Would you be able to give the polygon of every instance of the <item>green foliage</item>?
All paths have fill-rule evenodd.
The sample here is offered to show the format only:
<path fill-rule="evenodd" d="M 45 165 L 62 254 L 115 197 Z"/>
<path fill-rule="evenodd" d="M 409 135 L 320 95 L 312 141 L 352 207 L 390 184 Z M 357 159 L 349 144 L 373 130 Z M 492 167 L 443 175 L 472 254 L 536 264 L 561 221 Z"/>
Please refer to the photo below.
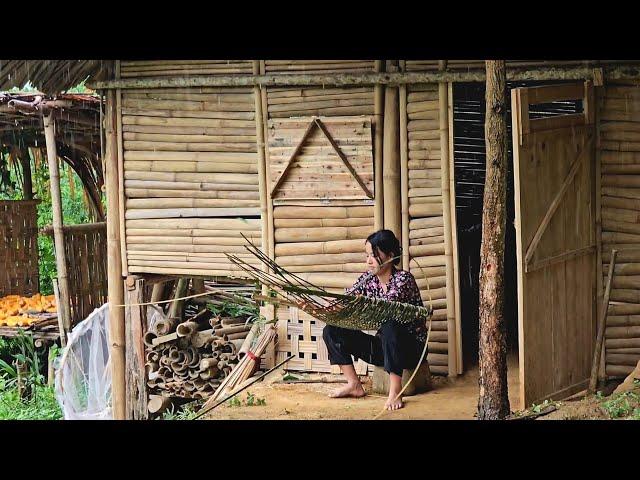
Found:
<path fill-rule="evenodd" d="M 176 410 L 173 406 L 168 410 L 160 417 L 157 419 L 166 420 L 193 420 L 196 415 L 199 408 L 200 402 L 196 401 L 197 402 L 191 402 L 184 405 Z"/>
<path fill-rule="evenodd" d="M 260 398 L 249 392 L 246 392 L 247 395 L 245 400 L 240 400 L 238 396 L 234 396 L 226 402 L 226 407 L 234 407 L 249 406 L 247 407 L 256 406 L 266 406 L 266 399 Z"/>
<path fill-rule="evenodd" d="M 610 399 L 602 403 L 601 407 L 609 416 L 612 419 L 628 417 L 636 419 L 640 419 L 640 395 L 634 391 L 629 391 L 612 396 Z"/>
<path fill-rule="evenodd" d="M 36 386 L 33 395 L 29 400 L 23 401 L 20 400 L 18 390 L 16 386 L 8 386 L 4 380 L 0 379 L 0 420 L 58 420 L 63 418 L 62 412 L 56 400 L 53 387 L 47 386 Z"/>

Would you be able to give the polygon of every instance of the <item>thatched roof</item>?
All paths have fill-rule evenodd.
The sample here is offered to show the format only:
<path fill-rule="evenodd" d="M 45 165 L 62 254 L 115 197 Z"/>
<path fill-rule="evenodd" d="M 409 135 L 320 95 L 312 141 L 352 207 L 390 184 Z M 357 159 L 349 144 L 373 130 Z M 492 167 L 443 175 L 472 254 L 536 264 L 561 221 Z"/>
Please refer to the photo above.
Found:
<path fill-rule="evenodd" d="M 0 91 L 8 90 L 14 87 L 23 88 L 28 81 L 37 89 L 50 95 L 54 95 L 67 90 L 79 84 L 90 76 L 94 80 L 100 80 L 106 78 L 107 68 L 110 61 L 102 60 L 0 60 Z"/>
<path fill-rule="evenodd" d="M 56 129 L 56 144 L 58 156 L 73 168 L 83 183 L 94 210 L 96 218 L 102 220 L 104 216 L 101 201 L 101 189 L 104 183 L 102 169 L 100 133 L 100 116 L 101 102 L 97 96 L 82 94 L 62 94 L 52 98 L 40 92 L 14 93 L 0 93 L 0 149 L 15 157 L 26 154 L 27 149 L 38 149 L 44 152 L 45 146 L 43 115 L 55 109 Z"/>

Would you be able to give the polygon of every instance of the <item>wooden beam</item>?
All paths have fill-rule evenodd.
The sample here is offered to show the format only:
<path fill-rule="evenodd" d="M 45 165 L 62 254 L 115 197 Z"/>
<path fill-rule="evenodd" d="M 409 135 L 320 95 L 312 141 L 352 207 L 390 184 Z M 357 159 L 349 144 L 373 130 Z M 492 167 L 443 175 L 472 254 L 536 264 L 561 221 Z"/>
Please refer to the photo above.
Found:
<path fill-rule="evenodd" d="M 113 418 L 117 420 L 126 419 L 125 347 L 125 324 L 124 307 L 119 306 L 124 304 L 124 285 L 122 273 L 121 251 L 120 244 L 119 197 L 118 158 L 117 151 L 118 147 L 116 125 L 116 93 L 113 89 L 106 94 L 105 115 L 105 135 L 106 145 L 104 162 L 107 203 L 110 214 L 107 215 L 107 260 L 108 281 L 110 354 L 112 375 L 112 404 Z"/>
<path fill-rule="evenodd" d="M 484 82 L 487 76 L 483 68 L 457 71 L 448 70 L 421 72 L 392 72 L 329 74 L 296 74 L 286 75 L 276 74 L 201 76 L 154 78 L 132 78 L 117 80 L 90 82 L 89 88 L 106 90 L 119 88 L 128 89 L 205 87 L 280 86 L 310 86 L 314 85 L 335 86 L 375 85 L 429 84 L 443 82 Z M 537 68 L 516 68 L 507 70 L 507 81 L 556 80 L 592 80 L 598 75 L 593 67 L 539 67 Z M 604 70 L 604 80 L 640 79 L 640 67 L 633 65 L 617 65 Z"/>
<path fill-rule="evenodd" d="M 57 275 L 60 298 L 60 302 L 58 305 L 58 313 L 61 317 L 62 323 L 66 334 L 70 331 L 71 325 L 70 297 L 67 267 L 66 254 L 64 243 L 62 203 L 60 187 L 60 176 L 58 159 L 55 138 L 55 120 L 52 114 L 43 117 L 45 134 L 45 140 L 50 179 L 50 184 L 52 207 L 52 214 Z"/>
<path fill-rule="evenodd" d="M 587 254 L 595 252 L 595 245 L 591 245 L 586 247 L 571 250 L 536 262 L 532 264 L 525 264 L 525 271 L 529 273 L 557 263 L 574 259 Z"/>

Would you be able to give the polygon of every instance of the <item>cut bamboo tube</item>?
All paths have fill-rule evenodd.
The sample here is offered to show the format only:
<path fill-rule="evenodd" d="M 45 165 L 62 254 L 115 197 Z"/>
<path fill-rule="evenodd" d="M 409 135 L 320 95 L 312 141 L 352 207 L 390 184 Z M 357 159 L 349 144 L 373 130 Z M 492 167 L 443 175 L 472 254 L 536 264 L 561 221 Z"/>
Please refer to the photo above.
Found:
<path fill-rule="evenodd" d="M 183 337 L 190 336 L 197 332 L 198 327 L 198 323 L 190 321 L 179 323 L 176 328 L 176 333 L 178 337 Z"/>

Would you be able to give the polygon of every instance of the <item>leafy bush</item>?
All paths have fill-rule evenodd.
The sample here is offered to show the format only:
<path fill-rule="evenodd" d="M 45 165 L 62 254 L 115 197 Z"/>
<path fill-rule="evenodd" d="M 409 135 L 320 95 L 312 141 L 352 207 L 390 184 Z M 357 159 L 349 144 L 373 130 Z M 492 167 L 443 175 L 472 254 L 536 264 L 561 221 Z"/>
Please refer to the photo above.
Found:
<path fill-rule="evenodd" d="M 0 420 L 12 419 L 15 420 L 58 420 L 63 418 L 62 412 L 56 400 L 53 387 L 47 386 L 36 386 L 34 393 L 30 399 L 26 401 L 20 399 L 17 387 L 7 387 L 3 380 L 0 378 Z"/>

